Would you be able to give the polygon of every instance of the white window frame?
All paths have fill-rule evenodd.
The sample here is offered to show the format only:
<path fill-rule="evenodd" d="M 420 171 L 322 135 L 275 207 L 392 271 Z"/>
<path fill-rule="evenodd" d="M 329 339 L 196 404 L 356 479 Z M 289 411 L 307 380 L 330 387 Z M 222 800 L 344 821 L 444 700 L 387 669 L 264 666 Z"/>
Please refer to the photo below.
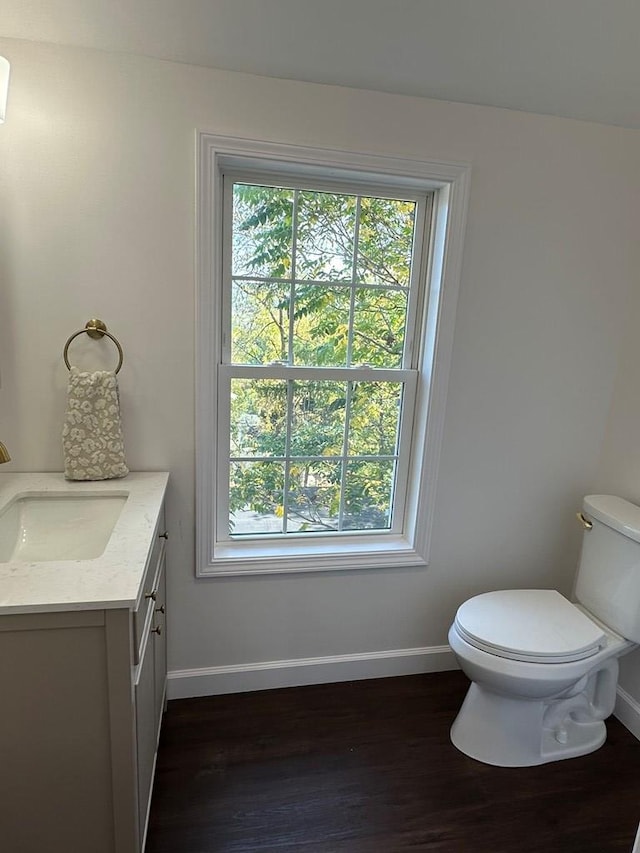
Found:
<path fill-rule="evenodd" d="M 468 164 L 410 160 L 225 137 L 199 132 L 198 139 L 196 398 L 196 575 L 208 577 L 424 566 L 428 565 L 438 463 L 442 436 L 459 280 L 470 171 Z M 240 538 L 216 537 L 216 528 L 220 525 L 216 483 L 224 477 L 224 464 L 218 452 L 220 400 L 224 419 L 224 400 L 219 393 L 226 369 L 220 366 L 224 309 L 222 256 L 223 232 L 223 175 L 239 170 L 244 175 L 253 170 L 262 177 L 267 173 L 281 176 L 284 183 L 287 174 L 357 185 L 366 193 L 377 187 L 416 193 L 433 193 L 429 247 L 423 248 L 420 275 L 425 276 L 420 354 L 414 364 L 418 367 L 413 424 L 403 426 L 413 430 L 402 529 L 336 535 Z"/>

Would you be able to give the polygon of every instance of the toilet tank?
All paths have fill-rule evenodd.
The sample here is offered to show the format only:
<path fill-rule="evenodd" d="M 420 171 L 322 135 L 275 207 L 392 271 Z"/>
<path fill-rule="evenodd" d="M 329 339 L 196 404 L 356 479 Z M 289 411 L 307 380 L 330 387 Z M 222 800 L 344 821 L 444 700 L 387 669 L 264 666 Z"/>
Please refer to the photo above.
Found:
<path fill-rule="evenodd" d="M 583 499 L 583 516 L 594 525 L 584 531 L 582 549 L 575 585 L 575 599 L 597 618 L 622 636 L 640 644 L 640 507 L 618 497 L 606 495 L 590 495 Z"/>

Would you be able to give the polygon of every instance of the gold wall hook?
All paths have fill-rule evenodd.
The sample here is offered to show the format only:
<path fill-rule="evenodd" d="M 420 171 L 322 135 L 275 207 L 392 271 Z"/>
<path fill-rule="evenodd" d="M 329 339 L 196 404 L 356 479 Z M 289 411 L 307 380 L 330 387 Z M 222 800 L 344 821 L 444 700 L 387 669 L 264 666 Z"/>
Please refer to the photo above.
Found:
<path fill-rule="evenodd" d="M 107 328 L 103 321 L 94 318 L 89 320 L 85 325 L 86 334 L 93 339 L 101 339 L 107 330 Z"/>

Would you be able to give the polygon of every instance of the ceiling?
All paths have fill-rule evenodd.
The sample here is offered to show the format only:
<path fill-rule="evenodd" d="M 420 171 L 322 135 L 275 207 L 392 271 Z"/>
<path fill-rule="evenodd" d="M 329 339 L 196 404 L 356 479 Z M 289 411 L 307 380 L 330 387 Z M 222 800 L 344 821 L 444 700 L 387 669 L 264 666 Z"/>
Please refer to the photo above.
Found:
<path fill-rule="evenodd" d="M 516 109 L 637 128 L 640 124 L 640 0 L 1 0 L 0 36 L 98 48 L 256 74 Z"/>

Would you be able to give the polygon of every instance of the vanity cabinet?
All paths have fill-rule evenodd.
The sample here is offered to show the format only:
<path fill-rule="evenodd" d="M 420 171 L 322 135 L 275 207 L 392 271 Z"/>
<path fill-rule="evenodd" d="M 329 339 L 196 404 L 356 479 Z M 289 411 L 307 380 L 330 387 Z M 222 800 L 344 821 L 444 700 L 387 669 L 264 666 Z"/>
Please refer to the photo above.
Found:
<path fill-rule="evenodd" d="M 165 568 L 166 529 L 163 509 L 158 517 L 135 607 L 126 606 L 0 615 L 0 849 L 5 853 L 139 853 L 144 847 L 159 733 L 166 693 Z"/>

